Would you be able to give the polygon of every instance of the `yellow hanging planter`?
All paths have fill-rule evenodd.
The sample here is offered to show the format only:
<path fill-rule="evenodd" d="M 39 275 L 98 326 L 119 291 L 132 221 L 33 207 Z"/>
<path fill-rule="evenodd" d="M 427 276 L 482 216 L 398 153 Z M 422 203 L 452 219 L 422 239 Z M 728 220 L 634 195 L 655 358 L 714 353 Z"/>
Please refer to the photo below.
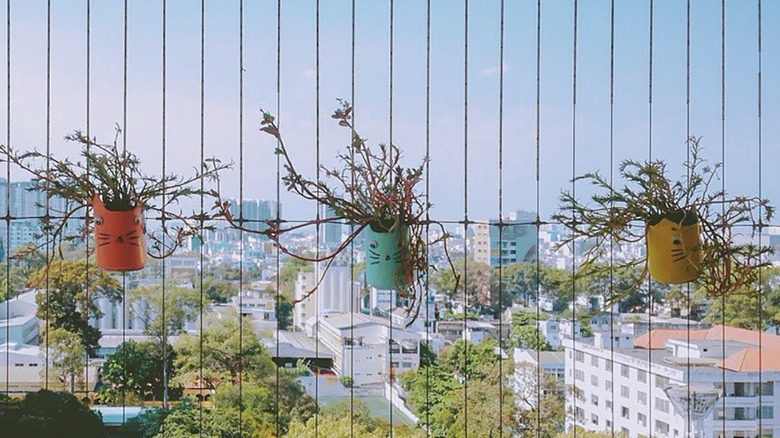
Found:
<path fill-rule="evenodd" d="M 647 222 L 646 229 L 646 243 L 648 266 L 651 277 L 658 282 L 669 284 L 681 284 L 695 280 L 700 275 L 701 257 L 701 242 L 698 218 L 695 212 L 676 211 L 654 217 Z"/>

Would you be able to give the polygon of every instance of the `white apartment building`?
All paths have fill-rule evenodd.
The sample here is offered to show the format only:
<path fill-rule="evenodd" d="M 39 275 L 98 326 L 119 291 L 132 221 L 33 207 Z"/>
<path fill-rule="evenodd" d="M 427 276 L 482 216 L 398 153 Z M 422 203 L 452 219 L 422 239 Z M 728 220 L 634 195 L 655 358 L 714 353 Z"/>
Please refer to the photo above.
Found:
<path fill-rule="evenodd" d="M 780 436 L 780 387 L 776 388 L 780 378 L 780 337 L 732 327 L 716 326 L 710 329 L 688 330 L 654 329 L 632 340 L 633 335 L 621 332 L 612 335 L 600 334 L 589 340 L 564 339 L 566 369 L 565 376 L 566 387 L 573 390 L 567 392 L 567 411 L 575 414 L 566 418 L 568 430 L 575 420 L 582 427 L 590 430 L 623 432 L 632 438 L 649 437 L 684 437 L 689 436 L 735 438 Z M 688 386 L 718 392 L 721 397 L 698 425 L 689 426 L 687 410 L 674 407 L 664 390 L 675 385 Z"/>
<path fill-rule="evenodd" d="M 318 287 L 317 284 L 323 271 L 315 270 L 311 272 L 299 272 L 295 285 L 294 296 L 296 300 L 302 300 L 293 307 L 293 325 L 298 329 L 303 329 L 307 321 L 320 315 L 330 312 L 344 312 L 359 311 L 360 282 L 353 282 L 350 288 L 351 276 L 351 267 L 347 264 L 334 264 L 327 270 Z M 308 291 L 312 290 L 316 285 L 318 290 L 307 298 L 303 299 Z M 323 264 L 320 269 L 325 269 Z"/>
<path fill-rule="evenodd" d="M 243 316 L 249 316 L 255 321 L 267 323 L 272 323 L 276 321 L 275 306 L 275 296 L 269 293 L 265 293 L 257 290 L 242 291 L 240 295 L 231 298 L 231 305 Z"/>
<path fill-rule="evenodd" d="M 419 368 L 419 351 L 421 338 L 419 334 L 406 330 L 401 327 L 391 326 L 388 320 L 359 313 L 329 313 L 321 316 L 316 324 L 307 327 L 307 336 L 318 338 L 320 347 L 327 351 L 333 358 L 333 371 L 339 376 L 351 376 L 355 386 L 388 383 L 391 376 Z"/>

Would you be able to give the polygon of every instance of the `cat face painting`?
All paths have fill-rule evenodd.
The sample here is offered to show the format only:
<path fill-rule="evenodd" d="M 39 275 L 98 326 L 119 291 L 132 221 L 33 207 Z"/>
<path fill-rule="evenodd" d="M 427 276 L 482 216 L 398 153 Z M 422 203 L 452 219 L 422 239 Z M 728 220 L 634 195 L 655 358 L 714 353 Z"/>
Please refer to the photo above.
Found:
<path fill-rule="evenodd" d="M 142 269 L 145 263 L 146 257 L 145 226 L 142 205 L 138 205 L 130 211 L 111 211 L 106 209 L 99 197 L 95 196 L 92 203 L 93 208 L 95 245 L 97 263 L 101 268 L 111 271 L 130 271 Z"/>
<path fill-rule="evenodd" d="M 402 251 L 398 243 L 398 232 L 374 232 L 371 227 L 367 227 L 365 232 L 366 260 L 366 280 L 369 285 L 381 290 L 390 290 L 397 289 L 396 278 L 396 274 L 402 275 Z"/>
<path fill-rule="evenodd" d="M 648 223 L 646 233 L 648 264 L 651 277 L 657 281 L 669 284 L 679 284 L 693 281 L 698 277 L 701 259 L 700 229 L 696 218 L 670 217 L 662 218 L 654 223 Z"/>

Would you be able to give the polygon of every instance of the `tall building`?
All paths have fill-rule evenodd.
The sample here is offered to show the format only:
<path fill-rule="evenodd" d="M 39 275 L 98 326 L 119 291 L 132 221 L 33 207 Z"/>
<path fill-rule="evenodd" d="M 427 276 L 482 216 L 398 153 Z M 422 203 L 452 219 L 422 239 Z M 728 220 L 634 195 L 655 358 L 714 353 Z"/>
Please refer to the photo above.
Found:
<path fill-rule="evenodd" d="M 503 227 L 499 227 L 500 221 L 493 219 L 486 224 L 479 224 L 474 226 L 474 256 L 477 261 L 489 264 L 491 266 L 497 266 L 501 263 L 505 265 L 518 262 L 531 262 L 536 260 L 537 236 L 535 222 L 537 218 L 535 212 L 517 211 L 511 213 L 503 218 Z M 499 228 L 503 228 L 502 233 Z"/>
<path fill-rule="evenodd" d="M 709 329 L 687 330 L 655 329 L 635 338 L 628 332 L 597 332 L 593 338 L 580 340 L 564 339 L 566 388 L 574 388 L 566 395 L 567 412 L 574 413 L 566 419 L 568 430 L 576 423 L 588 430 L 623 432 L 632 438 L 655 436 L 672 437 L 695 436 L 705 438 L 720 437 L 727 438 L 780 436 L 780 415 L 775 415 L 775 407 L 780 408 L 780 336 L 726 326 L 716 326 Z M 685 394 L 689 387 L 701 401 L 709 397 L 710 405 L 700 404 L 690 409 L 680 403 L 679 393 Z M 689 419 L 688 412 L 698 410 L 702 415 L 701 419 Z"/>
<path fill-rule="evenodd" d="M 6 221 L 0 221 L 0 240 L 8 254 L 13 254 L 20 246 L 30 243 L 42 244 L 42 240 L 35 237 L 41 233 L 40 217 L 46 216 L 47 197 L 45 192 L 34 190 L 35 181 L 20 181 L 8 183 L 6 179 L 0 177 L 0 215 L 10 214 L 13 219 L 9 230 Z M 62 199 L 52 197 L 49 201 L 49 214 L 54 217 L 60 216 L 64 212 L 66 205 Z M 71 220 L 65 231 L 66 236 L 78 231 L 78 220 Z"/>
<path fill-rule="evenodd" d="M 324 244 L 336 246 L 342 242 L 342 223 L 327 223 L 324 227 Z M 321 208 L 321 218 L 331 218 L 335 217 L 334 211 L 330 207 L 322 205 Z"/>
<path fill-rule="evenodd" d="M 315 292 L 307 298 L 303 299 L 307 292 L 314 288 L 322 275 L 322 271 L 304 272 L 299 272 L 296 281 L 294 295 L 296 300 L 301 300 L 293 308 L 293 323 L 296 328 L 303 328 L 307 321 L 316 316 L 329 312 L 350 312 L 359 311 L 360 283 L 355 281 L 350 288 L 351 276 L 351 267 L 347 264 L 335 262 L 326 272 Z M 326 262 L 322 262 L 320 269 L 324 269 Z"/>
<path fill-rule="evenodd" d="M 274 200 L 266 200 L 246 199 L 239 201 L 231 198 L 229 212 L 236 221 L 240 218 L 245 219 L 244 227 L 251 230 L 262 231 L 268 228 L 265 221 L 275 219 L 277 215 L 277 207 L 279 207 L 279 213 L 281 217 L 281 206 Z"/>

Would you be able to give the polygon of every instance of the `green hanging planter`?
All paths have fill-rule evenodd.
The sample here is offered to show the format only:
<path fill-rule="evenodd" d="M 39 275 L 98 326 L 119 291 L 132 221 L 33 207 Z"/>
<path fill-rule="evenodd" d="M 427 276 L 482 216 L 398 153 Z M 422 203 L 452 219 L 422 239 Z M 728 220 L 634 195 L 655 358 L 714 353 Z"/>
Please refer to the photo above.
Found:
<path fill-rule="evenodd" d="M 404 284 L 403 277 L 404 277 L 402 257 L 402 250 L 399 244 L 399 232 L 407 230 L 401 225 L 391 232 L 376 230 L 373 225 L 369 225 L 364 232 L 366 275 L 367 284 L 381 290 L 391 290 L 398 289 L 398 286 Z"/>

